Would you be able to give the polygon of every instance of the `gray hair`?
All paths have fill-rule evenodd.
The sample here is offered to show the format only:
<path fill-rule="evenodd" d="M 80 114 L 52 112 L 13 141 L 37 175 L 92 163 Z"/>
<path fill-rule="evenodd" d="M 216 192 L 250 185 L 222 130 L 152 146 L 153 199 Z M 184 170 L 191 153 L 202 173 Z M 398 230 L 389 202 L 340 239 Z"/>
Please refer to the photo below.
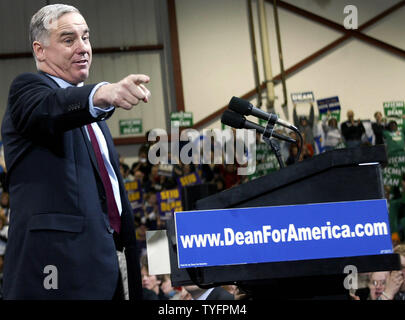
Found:
<path fill-rule="evenodd" d="M 34 15 L 31 20 L 29 33 L 31 46 L 34 41 L 39 41 L 45 44 L 49 38 L 50 30 L 59 18 L 65 14 L 69 13 L 74 12 L 80 13 L 78 9 L 72 6 L 63 4 L 51 4 L 53 5 L 48 5 L 42 8 L 36 13 Z"/>

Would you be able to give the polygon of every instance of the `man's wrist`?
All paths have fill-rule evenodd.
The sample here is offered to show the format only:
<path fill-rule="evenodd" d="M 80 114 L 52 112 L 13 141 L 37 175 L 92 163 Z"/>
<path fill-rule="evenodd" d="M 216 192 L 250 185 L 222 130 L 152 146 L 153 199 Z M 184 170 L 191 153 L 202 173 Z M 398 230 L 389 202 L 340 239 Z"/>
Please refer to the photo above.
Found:
<path fill-rule="evenodd" d="M 98 96 L 97 93 L 101 90 L 102 90 L 105 85 L 109 85 L 109 83 L 107 82 L 101 82 L 95 86 L 90 94 L 89 99 L 89 111 L 91 115 L 95 118 L 98 118 L 113 110 L 115 108 L 107 103 L 109 102 L 107 102 L 100 98 L 100 93 Z M 102 93 L 101 96 L 103 96 Z"/>
<path fill-rule="evenodd" d="M 104 98 L 102 98 L 106 95 L 102 94 L 103 89 L 104 90 L 105 90 L 105 86 L 111 84 L 107 82 L 101 82 L 95 86 L 92 93 L 90 97 L 91 97 L 92 104 L 95 108 L 96 107 L 104 109 L 108 108 L 111 106 L 108 101 Z"/>

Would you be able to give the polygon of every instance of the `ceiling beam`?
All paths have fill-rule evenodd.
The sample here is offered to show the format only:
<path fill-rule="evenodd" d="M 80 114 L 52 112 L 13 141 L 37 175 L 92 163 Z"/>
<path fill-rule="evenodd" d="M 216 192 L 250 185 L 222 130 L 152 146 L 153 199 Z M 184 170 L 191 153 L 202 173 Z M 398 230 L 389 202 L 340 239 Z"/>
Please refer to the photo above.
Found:
<path fill-rule="evenodd" d="M 321 48 L 315 52 L 289 68 L 285 70 L 286 77 L 290 76 L 302 70 L 349 39 L 355 36 L 353 30 L 347 30 L 342 26 L 328 19 L 319 16 L 312 13 L 289 4 L 283 1 L 278 1 L 279 5 L 284 9 L 288 10 L 302 16 L 344 33 L 344 35 L 327 45 Z M 377 15 L 360 26 L 356 33 L 356 35 L 359 39 L 371 42 L 376 45 L 399 56 L 404 57 L 402 52 L 403 50 L 378 40 L 365 35 L 360 32 L 385 18 L 405 5 L 405 0 L 403 0 Z M 198 129 L 205 126 L 219 118 L 229 105 L 225 105 L 209 115 L 194 124 L 193 128 Z M 147 141 L 144 137 L 136 137 L 132 138 L 118 138 L 113 141 L 119 143 L 120 139 L 125 139 L 126 144 L 139 143 L 139 139 L 143 138 L 142 143 Z M 256 87 L 238 97 L 248 100 L 255 96 L 256 92 Z M 281 79 L 281 74 L 277 74 L 273 79 L 275 85 L 279 84 Z M 265 89 L 265 84 L 262 82 L 261 88 Z M 267 0 L 269 3 L 273 4 L 273 1 Z"/>
<path fill-rule="evenodd" d="M 277 1 L 279 7 L 294 13 L 300 16 L 328 27 L 336 31 L 341 32 L 345 34 L 363 41 L 378 48 L 389 52 L 401 58 L 405 58 L 405 50 L 399 48 L 377 39 L 362 33 L 360 31 L 365 29 L 369 26 L 371 26 L 370 21 L 360 26 L 358 30 L 348 30 L 342 25 L 330 20 L 305 10 L 290 4 L 283 1 Z M 371 21 L 375 23 L 388 15 L 396 11 L 405 5 L 405 1 L 402 1 L 387 10 L 385 10 L 382 14 L 378 15 L 378 19 L 373 18 Z M 267 2 L 273 5 L 273 1 L 267 0 Z"/>
<path fill-rule="evenodd" d="M 151 51 L 158 51 L 163 50 L 164 46 L 161 44 L 157 44 L 155 45 L 139 45 L 129 46 L 115 47 L 93 48 L 92 50 L 93 54 L 105 54 L 126 53 L 134 52 Z M 13 59 L 32 58 L 33 56 L 32 52 L 18 52 L 14 53 L 0 53 L 0 60 Z"/>

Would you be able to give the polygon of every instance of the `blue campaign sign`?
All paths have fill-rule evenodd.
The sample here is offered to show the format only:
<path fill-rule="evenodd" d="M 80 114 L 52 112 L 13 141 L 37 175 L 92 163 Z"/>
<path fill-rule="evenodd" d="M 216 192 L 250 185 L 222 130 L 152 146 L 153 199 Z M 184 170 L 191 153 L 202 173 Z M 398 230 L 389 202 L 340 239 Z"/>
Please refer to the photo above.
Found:
<path fill-rule="evenodd" d="M 337 95 L 336 97 L 332 97 L 324 99 L 317 100 L 317 102 L 318 108 L 320 113 L 326 113 L 329 111 L 333 111 L 340 110 L 341 108 L 339 98 Z"/>
<path fill-rule="evenodd" d="M 392 245 L 389 227 L 387 204 L 385 199 L 359 201 L 313 204 L 285 206 L 175 212 L 175 219 L 179 268 L 214 266 L 240 264 L 320 259 L 346 257 L 392 253 Z"/>

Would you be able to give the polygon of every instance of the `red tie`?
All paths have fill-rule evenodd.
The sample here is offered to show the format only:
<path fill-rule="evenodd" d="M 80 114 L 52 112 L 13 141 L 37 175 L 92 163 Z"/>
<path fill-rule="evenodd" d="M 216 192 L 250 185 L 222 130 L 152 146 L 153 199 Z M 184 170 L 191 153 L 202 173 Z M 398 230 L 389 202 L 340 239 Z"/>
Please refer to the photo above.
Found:
<path fill-rule="evenodd" d="M 97 162 L 102 180 L 106 194 L 107 200 L 108 211 L 108 215 L 111 227 L 118 233 L 120 233 L 121 221 L 117 206 L 112 187 L 111 181 L 108 174 L 100 149 L 95 133 L 91 125 L 89 124 L 86 126 L 88 130 L 91 142 L 96 156 Z"/>

